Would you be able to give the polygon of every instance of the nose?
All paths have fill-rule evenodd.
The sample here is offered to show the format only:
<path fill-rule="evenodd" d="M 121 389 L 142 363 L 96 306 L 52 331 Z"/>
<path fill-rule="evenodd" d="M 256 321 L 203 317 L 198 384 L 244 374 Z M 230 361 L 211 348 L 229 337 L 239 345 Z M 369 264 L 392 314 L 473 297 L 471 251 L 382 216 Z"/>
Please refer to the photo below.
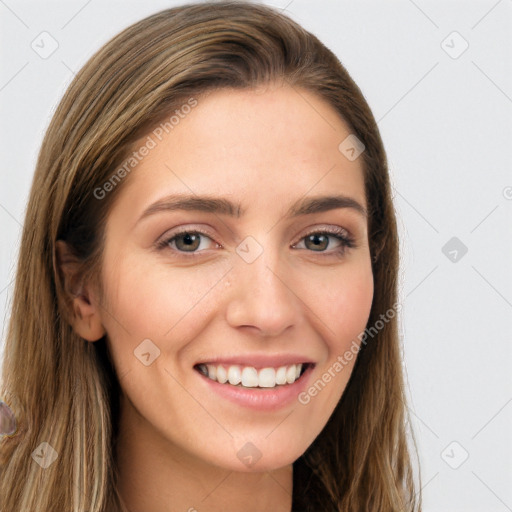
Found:
<path fill-rule="evenodd" d="M 252 263 L 248 263 L 241 258 L 236 261 L 234 271 L 229 273 L 229 284 L 231 291 L 230 299 L 227 308 L 227 323 L 234 328 L 243 328 L 265 337 L 279 337 L 285 330 L 297 325 L 301 318 L 301 302 L 294 290 L 293 276 L 290 271 L 286 269 L 286 263 L 269 249 L 265 249 L 261 255 Z"/>

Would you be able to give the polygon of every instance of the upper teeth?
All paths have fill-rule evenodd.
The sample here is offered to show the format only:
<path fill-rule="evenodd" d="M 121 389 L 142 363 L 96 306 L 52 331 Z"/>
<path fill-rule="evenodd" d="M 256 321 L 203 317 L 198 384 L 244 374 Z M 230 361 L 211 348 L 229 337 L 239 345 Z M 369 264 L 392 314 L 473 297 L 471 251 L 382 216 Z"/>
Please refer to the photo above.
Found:
<path fill-rule="evenodd" d="M 232 365 L 228 367 L 222 365 L 202 364 L 198 366 L 199 371 L 211 379 L 223 384 L 227 382 L 232 385 L 241 385 L 244 387 L 258 387 L 271 388 L 277 385 L 292 384 L 298 379 L 301 373 L 303 365 L 300 363 L 276 368 L 268 367 L 257 370 L 253 367 L 247 366 Z"/>

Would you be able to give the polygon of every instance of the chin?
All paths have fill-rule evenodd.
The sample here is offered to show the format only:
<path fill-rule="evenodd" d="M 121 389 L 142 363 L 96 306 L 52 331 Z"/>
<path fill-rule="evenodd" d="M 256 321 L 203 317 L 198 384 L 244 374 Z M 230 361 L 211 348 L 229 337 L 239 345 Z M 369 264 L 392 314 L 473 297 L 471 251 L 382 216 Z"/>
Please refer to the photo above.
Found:
<path fill-rule="evenodd" d="M 279 469 L 290 465 L 302 455 L 308 446 L 304 445 L 294 447 L 284 441 L 272 442 L 263 440 L 259 441 L 239 440 L 234 442 L 229 448 L 224 448 L 224 456 L 219 458 L 218 456 L 214 457 L 213 463 L 218 466 L 231 471 L 247 473 L 253 473 L 275 471 Z"/>

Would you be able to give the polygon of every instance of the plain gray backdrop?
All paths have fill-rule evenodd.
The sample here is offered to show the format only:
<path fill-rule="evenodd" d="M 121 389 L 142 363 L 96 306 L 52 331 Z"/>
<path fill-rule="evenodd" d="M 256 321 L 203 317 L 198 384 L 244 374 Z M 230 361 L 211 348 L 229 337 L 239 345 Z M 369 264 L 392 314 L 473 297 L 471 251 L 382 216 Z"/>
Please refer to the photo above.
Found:
<path fill-rule="evenodd" d="M 320 38 L 339 57 L 364 94 L 377 119 L 389 160 L 401 237 L 402 263 L 400 296 L 403 307 L 400 321 L 411 413 L 420 455 L 425 512 L 512 512 L 512 325 L 512 140 L 512 0 L 450 1 L 405 0 L 395 1 L 276 0 L 263 3 L 278 7 Z M 130 1 L 92 0 L 49 2 L 0 0 L 0 160 L 0 310 L 2 314 L 2 341 L 5 337 L 22 223 L 37 154 L 48 122 L 73 75 L 102 44 L 128 25 L 159 10 L 184 3 L 160 0 Z"/>

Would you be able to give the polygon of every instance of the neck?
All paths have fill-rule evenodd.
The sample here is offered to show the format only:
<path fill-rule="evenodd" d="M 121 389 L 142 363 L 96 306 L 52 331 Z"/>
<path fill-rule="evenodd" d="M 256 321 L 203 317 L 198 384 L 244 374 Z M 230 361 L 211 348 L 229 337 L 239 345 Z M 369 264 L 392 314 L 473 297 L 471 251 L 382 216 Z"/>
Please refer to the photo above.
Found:
<path fill-rule="evenodd" d="M 129 512 L 199 512 L 204 509 L 213 512 L 259 512 L 263 510 L 272 510 L 272 512 L 290 512 L 292 507 L 292 488 L 293 480 L 292 465 L 266 472 L 239 472 L 213 465 L 182 450 L 169 440 L 164 438 L 136 411 L 131 403 L 122 394 L 120 408 L 119 431 L 115 454 L 119 473 L 119 490 L 123 501 Z"/>

